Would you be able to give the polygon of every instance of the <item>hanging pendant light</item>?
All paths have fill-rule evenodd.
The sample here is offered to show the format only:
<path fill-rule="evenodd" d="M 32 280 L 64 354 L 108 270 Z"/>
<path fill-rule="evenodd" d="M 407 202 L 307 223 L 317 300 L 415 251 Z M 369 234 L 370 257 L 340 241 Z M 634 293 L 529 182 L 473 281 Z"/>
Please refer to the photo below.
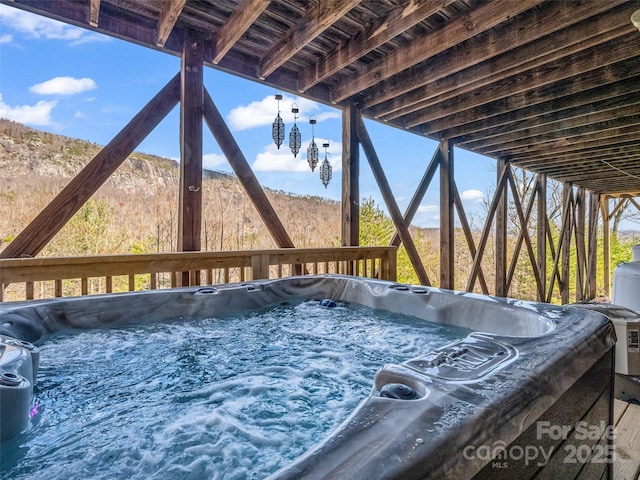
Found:
<path fill-rule="evenodd" d="M 278 149 L 283 142 L 285 133 L 285 128 L 284 123 L 280 115 L 279 101 L 283 98 L 282 94 L 276 94 L 275 98 L 278 102 L 278 112 L 276 117 L 272 125 L 272 137 Z"/>
<path fill-rule="evenodd" d="M 314 131 L 314 126 L 317 122 L 316 117 L 312 116 L 309 121 L 312 127 L 312 139 L 308 147 L 307 152 L 307 161 L 312 171 L 313 172 L 318 163 L 319 159 L 319 151 L 317 146 L 315 142 Z"/>
<path fill-rule="evenodd" d="M 321 165 L 319 170 L 320 178 L 326 189 L 332 177 L 332 167 L 327 158 L 327 153 L 326 149 L 330 146 L 328 142 L 323 142 L 323 146 L 325 150 L 325 156 L 324 160 Z"/>
<path fill-rule="evenodd" d="M 295 158 L 300 149 L 301 143 L 301 135 L 299 130 L 296 124 L 297 115 L 299 111 L 298 106 L 294 103 L 292 107 L 292 112 L 294 115 L 294 123 L 289 136 L 289 145 Z"/>

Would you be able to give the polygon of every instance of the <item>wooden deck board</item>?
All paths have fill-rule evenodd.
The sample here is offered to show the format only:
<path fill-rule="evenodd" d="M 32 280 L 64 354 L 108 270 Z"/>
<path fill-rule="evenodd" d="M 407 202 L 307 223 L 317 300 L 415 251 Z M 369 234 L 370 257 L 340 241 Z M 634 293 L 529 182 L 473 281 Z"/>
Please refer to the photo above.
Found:
<path fill-rule="evenodd" d="M 615 445 L 614 480 L 640 480 L 640 406 L 621 401 L 616 399 L 614 405 Z"/>

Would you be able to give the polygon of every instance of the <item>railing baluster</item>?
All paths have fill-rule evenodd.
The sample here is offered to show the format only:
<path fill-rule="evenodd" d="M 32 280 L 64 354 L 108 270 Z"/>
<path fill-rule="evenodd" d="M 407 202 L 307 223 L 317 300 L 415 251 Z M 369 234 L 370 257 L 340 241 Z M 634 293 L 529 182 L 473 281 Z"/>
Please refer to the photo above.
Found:
<path fill-rule="evenodd" d="M 35 282 L 53 282 L 53 289 L 46 283 L 38 283 L 43 287 L 37 297 L 72 295 L 104 292 L 112 294 L 116 277 L 116 290 L 126 289 L 127 279 L 129 292 L 136 290 L 136 275 L 144 275 L 143 290 L 182 286 L 183 272 L 189 272 L 183 281 L 194 285 L 246 281 L 255 268 L 260 268 L 259 276 L 264 278 L 293 276 L 301 272 L 305 274 L 352 274 L 360 276 L 375 276 L 377 271 L 381 278 L 395 278 L 396 253 L 395 248 L 383 247 L 332 247 L 328 248 L 284 249 L 220 252 L 182 252 L 165 254 L 100 256 L 60 258 L 18 259 L 0 259 L 0 270 L 2 274 L 3 289 L 0 293 L 0 301 L 20 300 L 23 295 L 30 300 L 35 298 Z M 18 284 L 17 297 L 15 288 L 5 289 L 13 283 Z M 90 278 L 99 278 L 99 283 L 95 283 Z"/>

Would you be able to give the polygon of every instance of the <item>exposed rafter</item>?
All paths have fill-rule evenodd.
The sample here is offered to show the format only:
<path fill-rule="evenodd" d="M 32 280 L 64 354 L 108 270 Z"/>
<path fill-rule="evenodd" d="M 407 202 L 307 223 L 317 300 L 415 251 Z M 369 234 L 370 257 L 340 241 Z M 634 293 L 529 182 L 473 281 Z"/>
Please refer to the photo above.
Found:
<path fill-rule="evenodd" d="M 456 102 L 445 100 L 433 102 L 421 113 L 408 115 L 405 119 L 406 125 L 410 127 L 423 124 L 486 104 L 517 95 L 534 89 L 541 90 L 546 86 L 567 81 L 589 73 L 593 70 L 593 66 L 605 67 L 634 57 L 639 54 L 638 49 L 631 44 L 615 39 L 604 44 L 604 48 L 593 48 L 585 51 L 581 51 L 530 70 L 524 75 L 502 78 L 492 84 L 491 88 L 486 87 L 458 95 Z M 529 95 L 528 104 L 534 103 Z M 534 101 L 542 101 L 542 95 Z M 632 33 L 627 35 L 636 35 Z"/>
<path fill-rule="evenodd" d="M 488 30 L 538 4 L 541 0 L 520 0 L 516 2 L 509 0 L 496 0 L 481 7 L 469 14 L 452 22 L 430 34 L 415 38 L 411 43 L 374 63 L 366 67 L 363 72 L 347 77 L 336 87 L 333 93 L 333 101 L 340 102 L 374 85 L 381 79 L 386 79 L 446 50 L 457 44 Z"/>
<path fill-rule="evenodd" d="M 395 37 L 407 29 L 433 14 L 454 1 L 432 0 L 425 1 L 409 0 L 409 2 L 395 7 L 385 15 L 377 18 L 375 22 L 330 53 L 317 61 L 314 66 L 303 71 L 299 80 L 299 90 L 302 92 L 326 78 L 332 75 L 369 52 Z"/>
<path fill-rule="evenodd" d="M 98 27 L 99 23 L 100 1 L 102 0 L 90 0 L 89 10 L 89 14 L 88 23 L 93 27 Z"/>
<path fill-rule="evenodd" d="M 264 79 L 272 73 L 294 55 L 354 7 L 363 0 L 324 0 L 319 2 L 312 3 L 310 8 L 300 21 L 291 29 L 261 58 L 258 73 L 259 78 Z"/>
<path fill-rule="evenodd" d="M 414 95 L 427 92 L 429 98 L 433 97 L 431 89 L 418 89 L 426 85 L 439 89 L 442 81 L 466 69 L 482 69 L 484 61 L 491 66 L 489 72 L 478 70 L 475 79 L 500 72 L 575 43 L 584 44 L 583 34 L 591 36 L 594 30 L 607 28 L 597 24 L 581 26 L 568 37 L 560 37 L 553 43 L 545 45 L 540 43 L 545 37 L 607 10 L 605 4 L 593 3 L 574 5 L 570 11 L 559 2 L 548 2 L 539 8 L 526 11 L 521 16 L 521 22 L 511 22 L 460 43 L 452 49 L 414 67 L 409 75 L 400 75 L 382 80 L 373 88 L 367 91 L 359 103 L 360 108 L 367 109 L 383 102 L 399 98 L 406 99 L 401 106 L 411 105 L 421 100 Z M 465 84 L 465 78 L 457 78 L 458 86 Z M 380 116 L 389 112 L 382 109 L 373 116 Z M 528 50 L 523 51 L 517 50 L 528 45 Z M 627 12 L 623 9 L 622 15 L 626 17 Z M 609 22 L 617 20 L 606 18 Z"/>
<path fill-rule="evenodd" d="M 186 0 L 163 0 L 161 3 L 161 7 L 158 21 L 157 32 L 157 39 L 156 44 L 161 47 L 164 46 L 173 29 L 176 22 L 185 5 Z"/>
<path fill-rule="evenodd" d="M 539 35 L 554 28 L 562 30 L 546 35 L 534 43 L 527 43 L 518 48 L 511 48 L 512 53 L 499 55 L 474 65 L 461 71 L 444 76 L 443 72 L 452 72 L 458 68 L 454 59 L 433 66 L 429 73 L 424 76 L 419 76 L 415 86 L 422 86 L 374 107 L 367 112 L 378 118 L 387 120 L 410 114 L 425 108 L 436 101 L 443 101 L 485 86 L 506 77 L 511 77 L 545 64 L 619 37 L 630 32 L 628 19 L 625 10 L 617 10 L 612 14 L 596 15 L 573 27 L 560 29 L 567 23 L 554 19 L 550 22 L 544 22 L 545 28 L 537 27 L 535 32 L 527 31 L 528 35 Z M 574 12 L 571 18 L 576 22 L 593 13 L 592 8 Z M 428 78 L 438 78 L 435 82 L 424 83 Z M 574 38 L 581 38 L 580 42 L 574 42 Z"/>
<path fill-rule="evenodd" d="M 225 24 L 219 31 L 217 37 L 215 51 L 213 56 L 212 63 L 218 64 L 222 59 L 266 8 L 269 6 L 270 0 L 243 0 L 236 10 L 234 10 L 231 16 Z"/>

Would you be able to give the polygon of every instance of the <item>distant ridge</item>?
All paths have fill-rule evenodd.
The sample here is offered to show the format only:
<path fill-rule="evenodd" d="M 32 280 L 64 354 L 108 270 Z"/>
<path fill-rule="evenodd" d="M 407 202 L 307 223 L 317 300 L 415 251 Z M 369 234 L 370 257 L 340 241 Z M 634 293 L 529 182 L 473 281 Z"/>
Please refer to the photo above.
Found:
<path fill-rule="evenodd" d="M 65 254 L 128 253 L 132 251 L 174 251 L 180 164 L 174 160 L 135 151 L 96 193 L 92 201 L 99 203 L 109 219 L 109 235 L 126 238 L 113 247 L 101 249 L 88 248 L 81 251 L 64 245 L 62 230 L 44 254 L 53 255 Z M 26 226 L 63 187 L 103 148 L 94 143 L 40 131 L 6 119 L 0 119 L 0 250 Z M 211 170 L 203 170 L 203 248 L 223 250 L 250 248 L 271 248 L 275 246 L 260 217 L 235 175 Z M 266 193 L 279 215 L 296 246 L 320 246 L 339 245 L 340 225 L 340 203 L 320 197 L 290 194 L 265 188 Z"/>

